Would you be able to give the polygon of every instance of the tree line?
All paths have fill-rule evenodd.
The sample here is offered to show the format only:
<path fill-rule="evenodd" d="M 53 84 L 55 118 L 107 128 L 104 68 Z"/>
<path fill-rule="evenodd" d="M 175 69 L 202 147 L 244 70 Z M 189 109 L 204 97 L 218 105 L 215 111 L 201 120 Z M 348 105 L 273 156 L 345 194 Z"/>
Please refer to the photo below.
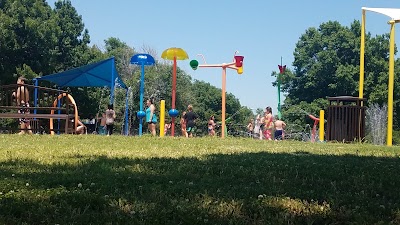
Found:
<path fill-rule="evenodd" d="M 74 68 L 114 56 L 118 73 L 126 84 L 132 90 L 129 101 L 131 115 L 130 120 L 132 127 L 137 127 L 136 113 L 139 109 L 139 90 L 140 68 L 130 64 L 130 58 L 137 53 L 148 53 L 156 59 L 156 66 L 146 67 L 145 88 L 145 98 L 154 98 L 157 102 L 165 98 L 167 111 L 171 103 L 172 63 L 157 58 L 158 53 L 149 46 L 131 47 L 117 37 L 110 37 L 104 41 L 104 46 L 90 45 L 90 32 L 85 27 L 82 18 L 69 0 L 61 0 L 56 2 L 53 8 L 44 0 L 1 0 L 0 8 L 0 84 L 14 83 L 18 75 L 23 75 L 29 79 Z M 282 107 L 283 119 L 299 124 L 310 123 L 304 112 L 317 115 L 320 109 L 326 109 L 328 105 L 327 97 L 340 96 L 358 96 L 360 40 L 361 24 L 356 20 L 349 26 L 344 26 L 335 21 L 324 22 L 318 27 L 311 27 L 301 34 L 294 50 L 293 69 L 287 69 L 281 78 L 282 90 L 286 98 Z M 377 104 L 382 105 L 387 104 L 389 34 L 373 35 L 367 32 L 365 52 L 365 78 L 364 95 L 367 100 L 366 105 Z M 213 114 L 218 121 L 221 117 L 221 90 L 205 82 L 192 79 L 190 75 L 178 67 L 177 72 L 177 95 L 176 108 L 181 112 L 191 103 L 200 118 L 200 127 Z M 110 90 L 102 88 L 83 88 L 68 88 L 76 100 L 82 117 L 102 112 L 106 107 Z M 230 121 L 231 129 L 242 129 L 254 114 L 250 109 L 241 105 L 239 100 L 233 94 L 227 94 L 227 118 L 233 116 Z M 399 72 L 395 71 L 394 112 L 394 129 L 399 129 L 400 96 L 399 85 Z M 118 114 L 123 118 L 125 93 L 121 90 L 116 90 L 115 106 Z M 400 60 L 396 59 L 394 68 L 399 68 Z M 273 71 L 271 76 L 277 76 L 279 72 Z"/>
<path fill-rule="evenodd" d="M 53 8 L 44 0 L 1 0 L 0 5 L 0 85 L 14 83 L 19 75 L 25 76 L 28 80 L 82 66 L 111 57 L 115 57 L 117 71 L 127 86 L 131 87 L 129 102 L 131 132 L 135 133 L 134 129 L 138 127 L 138 120 L 135 113 L 139 110 L 139 90 L 140 70 L 138 66 L 130 65 L 130 58 L 137 53 L 148 53 L 156 59 L 156 65 L 145 69 L 145 98 L 154 98 L 157 107 L 163 98 L 166 102 L 166 111 L 170 110 L 171 102 L 172 72 L 172 64 L 157 57 L 158 53 L 149 46 L 131 47 L 116 37 L 110 37 L 104 41 L 104 46 L 90 45 L 90 39 L 89 30 L 85 28 L 82 18 L 69 0 L 61 0 L 56 2 Z M 208 118 L 213 115 L 220 121 L 221 115 L 221 90 L 205 82 L 192 79 L 190 75 L 178 67 L 177 72 L 177 80 L 176 107 L 181 113 L 185 110 L 188 104 L 192 104 L 200 119 L 198 123 L 200 128 L 198 133 L 206 133 L 206 123 Z M 78 106 L 81 118 L 86 118 L 90 115 L 95 115 L 104 112 L 109 100 L 110 89 L 104 88 L 79 87 L 81 88 L 67 88 L 75 99 Z M 236 124 L 244 124 L 252 115 L 251 110 L 241 105 L 238 99 L 232 94 L 228 93 L 226 97 L 226 111 L 228 119 L 232 115 L 230 124 L 233 130 Z M 125 91 L 117 89 L 114 105 L 118 115 L 117 128 L 121 128 L 124 116 L 125 100 Z M 39 85 L 52 85 L 44 83 Z"/>
<path fill-rule="evenodd" d="M 361 25 L 359 21 L 354 20 L 349 27 L 341 25 L 338 21 L 330 21 L 322 23 L 317 28 L 313 27 L 307 29 L 300 37 L 296 45 L 294 52 L 294 56 L 293 69 L 285 71 L 284 75 L 280 77 L 281 81 L 281 86 L 286 98 L 282 107 L 282 114 L 285 119 L 298 124 L 311 123 L 311 120 L 304 113 L 309 113 L 314 115 L 318 115 L 320 109 L 327 109 L 329 103 L 326 97 L 345 96 L 354 96 L 358 97 L 359 86 Z M 373 36 L 368 32 L 365 37 L 366 42 L 365 47 L 365 73 L 364 92 L 365 104 L 367 107 L 374 104 L 382 106 L 387 104 L 388 92 L 389 38 L 389 34 L 382 34 Z M 394 128 L 398 130 L 400 118 L 399 116 L 400 108 L 399 70 L 395 69 L 395 76 L 394 99 Z M 395 68 L 400 68 L 400 59 L 396 59 L 395 64 Z M 278 73 L 274 71 L 271 75 L 277 77 Z"/>

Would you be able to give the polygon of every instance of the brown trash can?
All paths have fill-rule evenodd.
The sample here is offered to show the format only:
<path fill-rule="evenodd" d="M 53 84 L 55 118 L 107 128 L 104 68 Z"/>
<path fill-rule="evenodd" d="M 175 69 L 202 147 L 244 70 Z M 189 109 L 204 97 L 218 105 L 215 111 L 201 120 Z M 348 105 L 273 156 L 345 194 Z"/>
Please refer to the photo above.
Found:
<path fill-rule="evenodd" d="M 340 96 L 336 97 L 328 97 L 329 104 L 327 112 L 327 141 L 337 141 L 344 142 L 363 141 L 365 137 L 365 112 L 366 108 L 363 103 L 367 99 L 350 96 Z"/>

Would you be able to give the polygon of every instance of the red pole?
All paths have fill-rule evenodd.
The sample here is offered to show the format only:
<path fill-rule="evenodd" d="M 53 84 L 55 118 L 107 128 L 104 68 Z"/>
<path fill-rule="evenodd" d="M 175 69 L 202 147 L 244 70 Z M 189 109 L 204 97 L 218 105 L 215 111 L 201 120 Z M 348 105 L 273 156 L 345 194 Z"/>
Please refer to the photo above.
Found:
<path fill-rule="evenodd" d="M 176 90 L 176 64 L 177 64 L 176 60 L 176 56 L 174 56 L 173 68 L 173 72 L 172 89 L 172 109 L 175 109 Z M 174 136 L 175 118 L 176 117 L 172 117 L 171 132 L 171 136 Z"/>

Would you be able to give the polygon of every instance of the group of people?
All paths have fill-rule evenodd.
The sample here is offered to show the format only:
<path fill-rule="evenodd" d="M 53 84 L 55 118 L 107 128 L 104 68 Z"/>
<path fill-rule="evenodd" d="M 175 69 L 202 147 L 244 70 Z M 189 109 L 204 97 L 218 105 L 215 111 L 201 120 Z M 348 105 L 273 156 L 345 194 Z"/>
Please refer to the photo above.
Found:
<path fill-rule="evenodd" d="M 284 140 L 284 129 L 286 125 L 282 120 L 274 119 L 271 107 L 266 107 L 265 112 L 263 116 L 257 115 L 256 120 L 252 119 L 247 126 L 247 130 L 249 134 L 260 139 L 273 140 Z M 193 106 L 188 104 L 187 111 L 183 112 L 180 119 L 181 131 L 182 136 L 188 137 L 192 137 L 195 130 L 196 122 L 198 118 L 197 114 L 193 110 Z M 25 114 L 29 114 L 29 91 L 25 85 L 25 78 L 19 77 L 17 81 L 18 86 L 16 91 L 13 94 L 19 107 L 18 113 Z M 114 122 L 116 118 L 116 114 L 114 110 L 113 104 L 109 104 L 107 110 L 103 113 L 101 117 L 96 116 L 97 121 L 100 120 L 99 133 L 103 134 L 112 135 L 114 127 Z M 148 129 L 152 136 L 156 136 L 156 126 L 157 122 L 156 109 L 152 98 L 146 101 L 145 121 L 148 125 Z M 30 124 L 30 120 L 26 118 L 19 119 L 21 134 L 27 133 L 31 134 L 32 130 Z M 216 126 L 215 117 L 211 116 L 208 120 L 207 125 L 208 134 L 211 136 L 215 136 L 216 132 L 215 131 Z M 87 133 L 87 127 L 79 118 L 75 130 L 75 134 L 82 134 Z M 171 127 L 171 123 L 165 123 L 164 131 L 165 135 Z M 96 124 L 96 120 L 91 117 L 89 123 Z M 274 135 L 271 134 L 274 130 Z"/>
<path fill-rule="evenodd" d="M 188 110 L 183 112 L 181 118 L 180 117 L 181 132 L 182 136 L 189 138 L 189 137 L 193 137 L 193 134 L 195 130 L 196 122 L 197 118 L 198 118 L 197 114 L 193 112 L 193 107 L 192 105 L 188 105 L 187 109 Z M 164 134 L 166 135 L 171 127 L 171 123 L 169 122 L 170 123 L 165 123 L 164 130 Z"/>
<path fill-rule="evenodd" d="M 100 135 L 101 134 L 105 134 L 108 136 L 113 134 L 114 124 L 114 122 L 116 118 L 116 114 L 114 110 L 113 104 L 109 104 L 106 111 L 105 111 L 100 118 L 97 114 L 96 119 L 92 116 L 90 116 L 89 123 L 90 124 L 92 124 L 96 125 L 96 121 L 100 120 L 100 125 L 98 129 Z M 84 134 L 88 132 L 88 128 L 87 127 L 79 118 L 77 124 L 76 131 L 75 129 L 76 134 Z"/>
<path fill-rule="evenodd" d="M 272 108 L 268 106 L 266 108 L 263 116 L 257 115 L 255 120 L 251 118 L 251 120 L 247 126 L 247 131 L 251 136 L 261 139 L 270 140 L 274 139 L 275 140 L 283 140 L 284 138 L 284 130 L 286 126 L 285 122 L 279 119 L 274 118 L 272 112 Z M 272 134 L 274 130 L 274 135 L 272 135 Z"/>
<path fill-rule="evenodd" d="M 284 140 L 284 130 L 286 126 L 285 122 L 279 119 L 273 117 L 272 108 L 268 106 L 265 109 L 263 116 L 257 115 L 255 120 L 252 118 L 247 126 L 247 131 L 251 137 L 255 137 L 260 139 L 271 140 Z M 197 116 L 193 111 L 192 105 L 188 105 L 187 111 L 183 111 L 180 121 L 182 136 L 193 137 L 193 132 L 195 128 Z M 215 136 L 217 124 L 213 115 L 208 119 L 207 126 L 207 131 L 210 136 Z M 171 123 L 165 123 L 164 134 L 166 134 L 171 127 Z M 153 135 L 155 135 L 155 127 Z"/>

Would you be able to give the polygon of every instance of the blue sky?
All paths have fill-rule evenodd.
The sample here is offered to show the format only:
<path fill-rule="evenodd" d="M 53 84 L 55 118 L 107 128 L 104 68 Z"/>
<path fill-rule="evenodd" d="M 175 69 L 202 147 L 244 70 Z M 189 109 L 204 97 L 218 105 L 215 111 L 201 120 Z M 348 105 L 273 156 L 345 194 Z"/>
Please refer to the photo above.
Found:
<path fill-rule="evenodd" d="M 285 0 L 279 1 L 257 0 L 249 1 L 229 0 L 206 0 L 198 1 L 176 0 L 165 1 L 107 0 L 71 0 L 72 4 L 82 17 L 85 25 L 91 36 L 91 43 L 100 46 L 104 46 L 104 40 L 110 37 L 116 37 L 125 42 L 130 46 L 139 49 L 144 45 L 148 46 L 157 51 L 159 58 L 164 50 L 170 47 L 179 47 L 185 49 L 191 59 L 200 59 L 196 56 L 199 52 L 204 55 L 208 64 L 218 64 L 232 61 L 234 53 L 237 49 L 244 58 L 244 73 L 239 76 L 234 70 L 227 70 L 227 92 L 233 93 L 240 101 L 242 105 L 255 109 L 270 106 L 276 111 L 277 105 L 277 89 L 270 84 L 276 79 L 270 75 L 272 71 L 277 71 L 282 58 L 285 65 L 292 69 L 293 55 L 295 45 L 301 35 L 310 27 L 317 27 L 322 23 L 330 20 L 339 22 L 343 25 L 348 26 L 355 20 L 361 20 L 361 7 L 400 8 L 400 1 L 390 0 L 328 0 L 324 1 L 312 0 L 293 1 Z M 193 71 L 188 64 L 190 60 L 178 61 L 178 65 L 195 79 L 205 81 L 221 89 L 221 68 L 203 68 Z M 389 33 L 388 17 L 367 11 L 367 31 L 375 34 Z M 55 0 L 47 0 L 53 8 Z M 396 36 L 396 44 L 400 43 L 400 35 Z"/>

